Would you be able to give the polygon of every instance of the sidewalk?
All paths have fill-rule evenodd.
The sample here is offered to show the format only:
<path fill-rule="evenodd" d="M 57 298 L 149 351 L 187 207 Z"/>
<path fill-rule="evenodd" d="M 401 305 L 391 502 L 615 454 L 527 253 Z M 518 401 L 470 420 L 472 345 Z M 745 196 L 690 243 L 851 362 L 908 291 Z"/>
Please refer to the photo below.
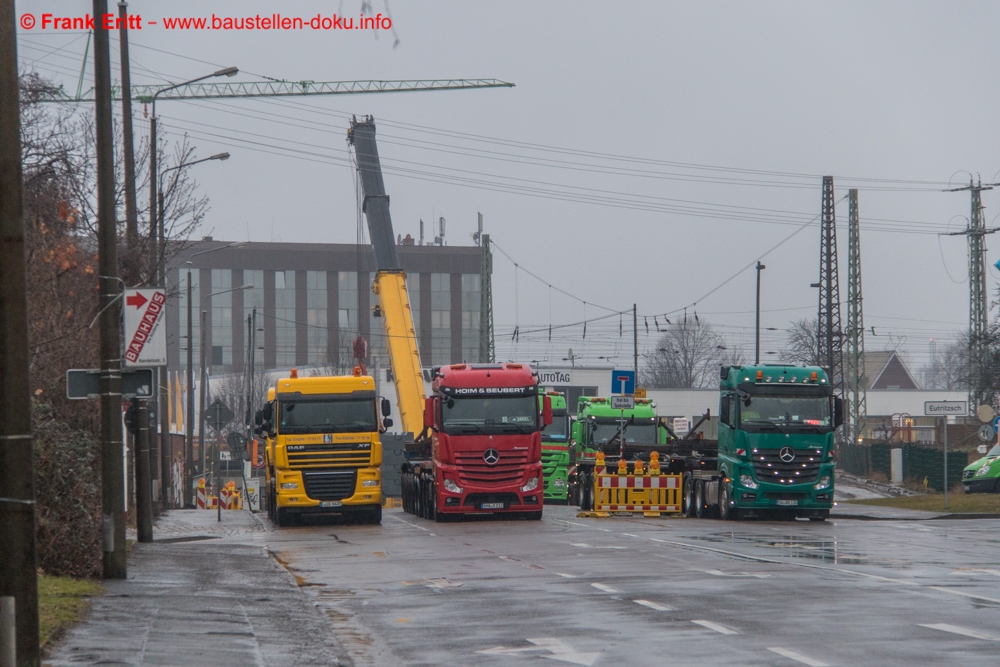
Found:
<path fill-rule="evenodd" d="M 107 594 L 94 600 L 88 619 L 65 634 L 43 665 L 255 665 L 263 666 L 347 665 L 352 664 L 334 638 L 328 621 L 297 586 L 291 577 L 251 537 L 264 529 L 261 521 L 244 511 L 224 511 L 221 525 L 212 511 L 174 510 L 161 517 L 154 529 L 155 542 L 136 545 L 129 559 L 128 580 L 105 582 Z"/>

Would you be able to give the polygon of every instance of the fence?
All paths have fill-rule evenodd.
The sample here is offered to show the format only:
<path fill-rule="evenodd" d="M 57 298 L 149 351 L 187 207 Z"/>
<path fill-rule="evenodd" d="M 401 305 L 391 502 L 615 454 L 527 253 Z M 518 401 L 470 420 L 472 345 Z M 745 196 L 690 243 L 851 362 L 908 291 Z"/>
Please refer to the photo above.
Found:
<path fill-rule="evenodd" d="M 943 451 L 939 448 L 906 443 L 895 445 L 884 443 L 873 443 L 869 445 L 841 445 L 838 465 L 841 470 L 862 477 L 869 477 L 874 473 L 882 473 L 887 479 L 891 478 L 890 450 L 897 447 L 903 449 L 903 478 L 923 481 L 926 477 L 928 486 L 938 491 L 943 490 Z M 948 453 L 948 483 L 950 487 L 960 482 L 963 469 L 968 465 L 969 453 L 962 451 L 956 451 Z M 871 456 L 871 470 L 868 469 L 869 448 Z"/>

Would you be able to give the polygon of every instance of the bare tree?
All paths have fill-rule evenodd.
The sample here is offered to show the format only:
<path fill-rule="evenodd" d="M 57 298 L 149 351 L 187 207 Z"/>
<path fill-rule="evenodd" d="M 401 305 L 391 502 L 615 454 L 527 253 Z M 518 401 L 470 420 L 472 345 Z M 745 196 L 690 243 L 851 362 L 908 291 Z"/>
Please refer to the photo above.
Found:
<path fill-rule="evenodd" d="M 785 347 L 781 351 L 782 360 L 788 363 L 803 365 L 818 365 L 818 351 L 818 324 L 816 319 L 801 319 L 792 323 L 787 334 Z"/>
<path fill-rule="evenodd" d="M 924 389 L 934 389 L 952 391 L 962 391 L 968 389 L 968 339 L 968 335 L 963 333 L 958 335 L 953 343 L 936 352 L 930 363 L 921 370 L 921 381 Z"/>
<path fill-rule="evenodd" d="M 667 331 L 657 342 L 657 350 L 646 356 L 643 381 L 646 386 L 666 388 L 701 388 L 714 386 L 722 359 L 731 352 L 725 348 L 723 339 L 715 333 L 711 325 L 693 320 L 669 325 Z"/>

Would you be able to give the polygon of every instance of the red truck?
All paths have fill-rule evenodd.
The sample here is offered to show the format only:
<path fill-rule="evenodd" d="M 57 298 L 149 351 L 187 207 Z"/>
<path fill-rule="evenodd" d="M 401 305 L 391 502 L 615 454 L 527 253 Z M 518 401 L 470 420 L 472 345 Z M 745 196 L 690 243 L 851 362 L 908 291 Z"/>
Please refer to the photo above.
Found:
<path fill-rule="evenodd" d="M 425 401 L 424 422 L 426 436 L 415 443 L 402 472 L 403 507 L 405 511 L 440 522 L 459 515 L 500 513 L 518 515 L 537 521 L 542 516 L 543 482 L 541 459 L 541 430 L 552 421 L 551 399 L 545 395 L 539 412 L 537 378 L 528 365 L 515 363 L 457 364 L 433 368 L 432 393 Z"/>

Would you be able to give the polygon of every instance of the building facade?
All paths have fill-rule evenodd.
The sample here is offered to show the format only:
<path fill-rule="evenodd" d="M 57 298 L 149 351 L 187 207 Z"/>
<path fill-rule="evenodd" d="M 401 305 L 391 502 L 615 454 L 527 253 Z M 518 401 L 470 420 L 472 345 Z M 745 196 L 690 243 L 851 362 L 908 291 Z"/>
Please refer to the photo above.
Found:
<path fill-rule="evenodd" d="M 346 244 L 272 243 L 248 242 L 234 248 L 232 243 L 206 238 L 180 251 L 167 266 L 168 367 L 175 370 L 186 367 L 188 281 L 191 285 L 193 358 L 196 369 L 200 364 L 203 318 L 206 361 L 212 375 L 241 371 L 245 366 L 252 335 L 257 370 L 303 367 L 325 368 L 332 372 L 347 372 L 354 365 L 353 344 L 359 334 L 368 341 L 368 363 L 388 368 L 383 323 L 371 313 L 375 298 L 370 289 L 375 269 L 371 247 Z M 399 245 L 397 249 L 407 282 L 418 345 L 423 366 L 478 360 L 482 251 L 479 247 Z"/>

